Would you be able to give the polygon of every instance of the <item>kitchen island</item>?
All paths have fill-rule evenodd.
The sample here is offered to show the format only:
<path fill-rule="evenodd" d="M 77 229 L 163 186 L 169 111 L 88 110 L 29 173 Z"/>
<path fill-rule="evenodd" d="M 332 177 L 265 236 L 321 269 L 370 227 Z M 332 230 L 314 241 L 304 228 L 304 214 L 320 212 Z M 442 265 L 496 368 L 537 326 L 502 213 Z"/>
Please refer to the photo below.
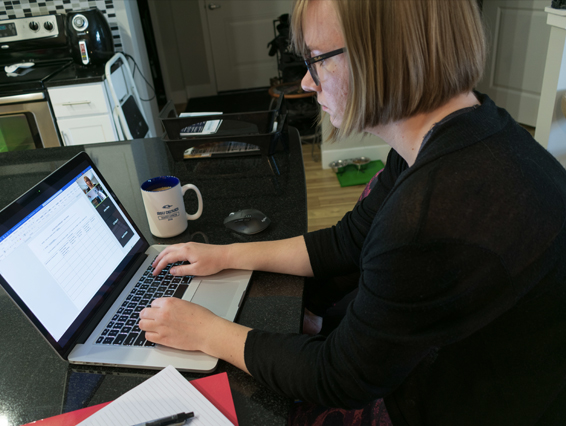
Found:
<path fill-rule="evenodd" d="M 258 155 L 184 160 L 173 157 L 167 143 L 159 138 L 4 153 L 0 154 L 0 208 L 4 207 L 80 151 L 87 151 L 133 220 L 151 244 L 168 244 L 191 241 L 219 244 L 280 239 L 303 234 L 307 229 L 306 195 L 304 171 L 299 136 L 295 129 L 289 129 L 289 147 L 279 146 L 273 158 L 277 165 L 278 174 L 273 173 L 265 156 Z M 0 332 L 3 338 L 0 368 L 0 418 L 4 417 L 9 425 L 18 425 L 113 400 L 155 374 L 153 370 L 70 365 L 58 356 L 4 292 L 0 289 Z M 301 327 L 303 278 L 254 271 L 251 283 L 236 322 L 254 328 L 284 333 L 297 333 Z M 161 175 L 178 176 L 182 184 L 191 183 L 200 188 L 204 201 L 204 213 L 198 220 L 190 221 L 187 231 L 177 237 L 161 240 L 150 234 L 139 187 L 144 180 Z M 215 373 L 227 372 L 240 425 L 285 424 L 291 401 L 262 386 L 251 377 L 221 360 Z M 248 208 L 259 209 L 271 219 L 271 225 L 263 232 L 253 235 L 237 234 L 223 227 L 223 220 L 229 213 Z M 194 213 L 196 198 L 190 190 L 185 197 L 187 212 Z M 189 380 L 205 376 L 197 373 L 181 373 Z"/>

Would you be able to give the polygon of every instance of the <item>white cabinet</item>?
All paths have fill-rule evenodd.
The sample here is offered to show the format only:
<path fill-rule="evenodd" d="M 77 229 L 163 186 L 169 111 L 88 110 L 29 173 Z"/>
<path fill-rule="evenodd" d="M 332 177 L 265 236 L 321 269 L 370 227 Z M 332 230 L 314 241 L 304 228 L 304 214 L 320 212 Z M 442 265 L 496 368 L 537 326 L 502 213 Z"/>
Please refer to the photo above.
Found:
<path fill-rule="evenodd" d="M 119 140 L 112 114 L 112 107 L 107 93 L 106 81 L 48 88 L 50 99 L 64 145 L 79 145 Z"/>
<path fill-rule="evenodd" d="M 98 115 L 96 116 L 88 116 L 76 118 L 70 118 L 58 120 L 60 131 L 65 146 L 74 145 L 80 145 L 94 143 L 114 141 L 118 140 L 113 123 L 108 115 Z"/>

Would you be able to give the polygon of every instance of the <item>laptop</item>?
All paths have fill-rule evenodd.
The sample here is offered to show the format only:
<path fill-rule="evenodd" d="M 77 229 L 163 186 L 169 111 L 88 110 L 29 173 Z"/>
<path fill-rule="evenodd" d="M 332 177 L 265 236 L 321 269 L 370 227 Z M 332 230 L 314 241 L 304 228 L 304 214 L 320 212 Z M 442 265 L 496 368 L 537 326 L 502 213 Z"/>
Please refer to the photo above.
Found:
<path fill-rule="evenodd" d="M 156 297 L 178 297 L 201 305 L 231 322 L 235 319 L 249 283 L 252 271 L 226 270 L 208 277 L 172 277 L 165 271 L 158 275 L 159 283 L 152 282 L 151 264 L 165 245 L 150 246 L 88 155 L 81 152 L 0 212 L 0 284 L 53 348 L 63 359 L 76 364 L 158 369 L 171 365 L 182 371 L 209 372 L 216 368 L 218 360 L 203 353 L 177 350 L 148 342 L 138 325 L 140 311 Z"/>

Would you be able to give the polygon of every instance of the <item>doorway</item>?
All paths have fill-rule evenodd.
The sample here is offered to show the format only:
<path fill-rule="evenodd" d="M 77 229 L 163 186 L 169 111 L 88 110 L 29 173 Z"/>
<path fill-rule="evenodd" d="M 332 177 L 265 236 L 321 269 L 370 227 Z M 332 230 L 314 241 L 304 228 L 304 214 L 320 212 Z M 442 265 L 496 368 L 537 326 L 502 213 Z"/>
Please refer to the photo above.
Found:
<path fill-rule="evenodd" d="M 215 95 L 221 92 L 249 89 L 269 86 L 271 78 L 277 76 L 277 58 L 269 56 L 268 42 L 274 38 L 273 21 L 285 13 L 289 13 L 292 7 L 292 0 L 209 0 L 187 1 L 165 0 L 146 0 L 154 36 L 155 52 L 161 71 L 164 89 L 167 98 L 177 104 L 185 103 L 191 98 Z"/>

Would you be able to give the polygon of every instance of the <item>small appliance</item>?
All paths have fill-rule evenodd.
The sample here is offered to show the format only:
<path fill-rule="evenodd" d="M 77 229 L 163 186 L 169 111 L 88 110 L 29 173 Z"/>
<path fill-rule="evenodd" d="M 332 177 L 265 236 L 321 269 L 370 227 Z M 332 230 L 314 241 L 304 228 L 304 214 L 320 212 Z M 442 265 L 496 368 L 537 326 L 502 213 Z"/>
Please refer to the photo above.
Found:
<path fill-rule="evenodd" d="M 67 13 L 67 27 L 69 42 L 71 46 L 72 56 L 75 63 L 85 66 L 96 65 L 103 65 L 113 56 L 114 52 L 113 38 L 109 25 L 102 12 L 96 8 L 86 10 Z"/>

